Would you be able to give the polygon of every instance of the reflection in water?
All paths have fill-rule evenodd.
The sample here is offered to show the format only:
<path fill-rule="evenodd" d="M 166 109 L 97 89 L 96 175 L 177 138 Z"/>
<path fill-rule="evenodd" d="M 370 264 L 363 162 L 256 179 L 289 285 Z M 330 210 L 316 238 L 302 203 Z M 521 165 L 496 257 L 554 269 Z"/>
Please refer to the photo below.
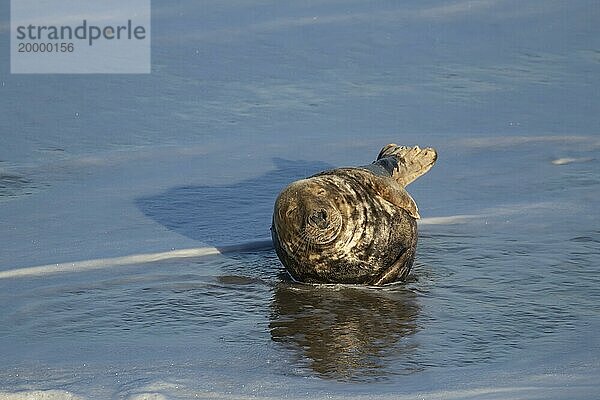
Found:
<path fill-rule="evenodd" d="M 403 371 L 399 370 L 398 365 L 394 365 L 394 373 L 408 373 L 416 368 L 409 362 L 409 356 L 414 350 L 416 345 L 410 338 L 417 330 L 416 320 L 419 310 L 415 294 L 402 287 L 379 289 L 353 286 L 305 285 L 282 282 L 276 287 L 270 326 L 272 340 L 284 344 L 302 358 L 306 357 L 309 367 L 323 377 L 341 380 L 371 380 L 381 378 L 388 374 L 387 367 L 392 359 L 400 365 L 407 364 Z"/>

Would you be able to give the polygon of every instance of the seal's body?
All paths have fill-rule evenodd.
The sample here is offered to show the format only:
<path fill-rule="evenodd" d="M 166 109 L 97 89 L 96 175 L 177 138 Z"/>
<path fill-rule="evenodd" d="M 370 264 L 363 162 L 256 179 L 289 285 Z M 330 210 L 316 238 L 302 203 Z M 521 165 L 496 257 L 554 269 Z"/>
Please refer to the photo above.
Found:
<path fill-rule="evenodd" d="M 378 285 L 405 279 L 413 263 L 417 240 L 417 230 L 416 221 L 419 217 L 417 206 L 404 187 L 430 169 L 437 157 L 435 150 L 403 147 L 391 144 L 383 148 L 375 162 L 371 165 L 354 168 L 340 168 L 322 172 L 311 177 L 294 182 L 284 189 L 276 200 L 273 217 L 272 236 L 277 255 L 293 278 L 299 281 L 317 283 L 358 283 Z"/>

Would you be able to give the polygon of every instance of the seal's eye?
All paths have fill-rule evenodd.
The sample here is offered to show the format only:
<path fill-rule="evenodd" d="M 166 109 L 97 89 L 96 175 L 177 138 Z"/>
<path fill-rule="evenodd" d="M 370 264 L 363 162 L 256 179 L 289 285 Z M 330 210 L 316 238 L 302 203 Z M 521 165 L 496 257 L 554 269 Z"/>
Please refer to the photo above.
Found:
<path fill-rule="evenodd" d="M 310 215 L 309 219 L 311 224 L 312 224 L 322 229 L 323 229 L 327 228 L 329 224 L 328 219 L 328 214 L 326 210 L 324 209 L 320 209 L 318 210 L 314 210 Z"/>
<path fill-rule="evenodd" d="M 316 194 L 318 196 L 325 196 L 326 192 L 325 189 L 322 188 L 318 190 Z"/>

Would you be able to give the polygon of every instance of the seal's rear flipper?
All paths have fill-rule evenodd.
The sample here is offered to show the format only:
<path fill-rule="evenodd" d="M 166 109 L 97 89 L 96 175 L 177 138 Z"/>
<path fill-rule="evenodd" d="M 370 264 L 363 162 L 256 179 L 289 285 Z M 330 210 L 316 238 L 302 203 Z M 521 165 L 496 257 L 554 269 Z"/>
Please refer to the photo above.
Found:
<path fill-rule="evenodd" d="M 399 146 L 395 144 L 387 144 L 380 152 L 377 158 L 376 164 L 388 164 L 381 166 L 389 167 L 390 162 L 389 158 L 393 159 L 391 164 L 396 164 L 391 172 L 393 178 L 402 186 L 406 186 L 428 171 L 433 165 L 437 158 L 437 153 L 435 149 L 431 148 L 420 149 L 418 146 L 413 147 Z"/>

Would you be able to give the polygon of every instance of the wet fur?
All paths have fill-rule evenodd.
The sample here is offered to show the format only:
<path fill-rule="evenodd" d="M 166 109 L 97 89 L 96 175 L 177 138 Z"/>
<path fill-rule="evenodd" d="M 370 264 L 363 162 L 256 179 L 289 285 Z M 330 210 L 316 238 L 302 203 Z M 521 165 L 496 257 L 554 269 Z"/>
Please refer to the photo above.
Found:
<path fill-rule="evenodd" d="M 333 169 L 293 183 L 283 190 L 276 201 L 273 215 L 272 236 L 277 255 L 293 278 L 299 281 L 318 283 L 357 283 L 377 285 L 406 279 L 414 259 L 417 242 L 417 224 L 418 212 L 414 201 L 398 181 L 398 170 L 409 171 L 411 177 L 421 171 L 426 172 L 436 160 L 431 161 L 431 149 L 409 151 L 414 155 L 422 154 L 419 165 L 410 172 L 411 163 L 393 153 L 404 154 L 406 148 L 387 146 L 381 151 L 384 156 L 369 166 Z M 389 155 L 383 152 L 388 148 Z"/>

